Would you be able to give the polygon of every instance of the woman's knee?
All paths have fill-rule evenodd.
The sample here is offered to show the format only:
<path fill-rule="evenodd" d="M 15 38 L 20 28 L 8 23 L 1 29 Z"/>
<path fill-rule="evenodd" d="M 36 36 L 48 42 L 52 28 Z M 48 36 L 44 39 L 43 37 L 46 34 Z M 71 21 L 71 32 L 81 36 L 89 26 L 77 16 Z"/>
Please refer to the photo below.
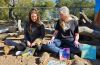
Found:
<path fill-rule="evenodd" d="M 75 47 L 71 48 L 70 47 L 71 53 L 77 54 L 81 54 L 81 50 L 79 48 Z"/>
<path fill-rule="evenodd" d="M 53 43 L 54 44 L 58 47 L 61 45 L 61 41 L 59 39 L 55 39 Z"/>
<path fill-rule="evenodd" d="M 42 46 L 42 49 L 49 52 L 54 53 L 58 52 L 57 51 L 56 48 L 57 48 L 55 44 L 51 43 L 47 43 L 49 44 Z"/>

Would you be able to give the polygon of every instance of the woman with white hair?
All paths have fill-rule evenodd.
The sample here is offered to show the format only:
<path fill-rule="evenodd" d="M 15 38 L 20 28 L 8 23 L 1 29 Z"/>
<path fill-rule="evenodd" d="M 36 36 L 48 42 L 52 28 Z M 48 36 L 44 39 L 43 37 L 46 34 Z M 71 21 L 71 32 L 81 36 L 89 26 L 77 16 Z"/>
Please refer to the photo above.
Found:
<path fill-rule="evenodd" d="M 51 52 L 54 53 L 58 54 L 59 52 L 62 48 L 66 48 L 66 47 L 70 48 L 71 53 L 76 53 L 77 51 L 80 52 L 79 48 L 79 44 L 80 44 L 78 41 L 79 37 L 78 22 L 74 19 L 71 17 L 69 10 L 66 6 L 64 6 L 59 9 L 60 18 L 57 22 L 56 27 L 55 25 L 55 30 L 52 38 L 49 42 L 45 47 L 46 48 Z"/>

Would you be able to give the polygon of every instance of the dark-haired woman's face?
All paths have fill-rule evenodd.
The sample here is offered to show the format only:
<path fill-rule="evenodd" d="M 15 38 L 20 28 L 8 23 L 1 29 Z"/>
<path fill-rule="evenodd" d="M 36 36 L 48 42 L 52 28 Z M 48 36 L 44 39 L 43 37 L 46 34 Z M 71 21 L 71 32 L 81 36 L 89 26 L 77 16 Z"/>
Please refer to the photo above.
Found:
<path fill-rule="evenodd" d="M 34 22 L 36 22 L 37 18 L 38 18 L 36 13 L 32 13 L 31 16 L 31 20 Z"/>

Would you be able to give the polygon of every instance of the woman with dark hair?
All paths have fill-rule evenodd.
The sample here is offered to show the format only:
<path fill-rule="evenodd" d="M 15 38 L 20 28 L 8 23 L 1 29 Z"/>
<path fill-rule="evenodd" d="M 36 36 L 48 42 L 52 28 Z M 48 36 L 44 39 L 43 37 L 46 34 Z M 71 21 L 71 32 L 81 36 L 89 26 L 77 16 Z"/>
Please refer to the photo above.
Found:
<path fill-rule="evenodd" d="M 26 22 L 24 30 L 25 37 L 26 43 L 27 41 L 27 46 L 31 47 L 35 45 L 34 41 L 38 38 L 41 39 L 43 39 L 45 35 L 45 29 L 43 24 L 40 20 L 40 17 L 38 13 L 37 9 L 34 8 L 30 10 L 29 15 L 29 21 Z"/>
<path fill-rule="evenodd" d="M 26 47 L 30 47 L 30 48 L 39 46 L 40 47 L 41 47 L 42 39 L 44 38 L 45 34 L 45 29 L 43 24 L 40 20 L 40 17 L 37 9 L 36 8 L 32 8 L 29 13 L 29 17 L 28 20 L 25 22 L 24 31 L 25 44 L 26 42 L 25 46 L 21 46 L 21 50 L 20 48 L 16 53 L 16 55 L 18 55 L 22 54 L 23 50 L 25 50 Z M 20 46 L 20 45 L 16 43 L 11 41 L 12 40 L 5 40 L 5 44 L 9 45 L 18 46 L 16 47 Z"/>

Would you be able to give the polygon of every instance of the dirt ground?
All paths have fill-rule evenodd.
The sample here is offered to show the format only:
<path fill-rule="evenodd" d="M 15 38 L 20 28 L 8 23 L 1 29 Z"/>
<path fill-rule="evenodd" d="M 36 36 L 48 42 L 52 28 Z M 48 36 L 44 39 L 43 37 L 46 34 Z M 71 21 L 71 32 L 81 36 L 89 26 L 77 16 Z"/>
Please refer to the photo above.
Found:
<path fill-rule="evenodd" d="M 16 52 L 12 52 L 6 56 L 2 51 L 3 50 L 5 45 L 4 45 L 3 41 L 0 40 L 0 65 L 39 65 L 40 61 L 39 63 L 39 58 L 41 57 L 37 56 L 31 56 L 27 57 L 17 56 L 12 55 Z M 100 65 L 99 61 L 100 63 L 100 59 L 96 59 L 98 60 L 91 61 L 92 65 Z M 50 59 L 52 58 L 54 57 L 50 57 Z M 47 42 L 47 41 L 46 40 L 46 42 Z"/>

